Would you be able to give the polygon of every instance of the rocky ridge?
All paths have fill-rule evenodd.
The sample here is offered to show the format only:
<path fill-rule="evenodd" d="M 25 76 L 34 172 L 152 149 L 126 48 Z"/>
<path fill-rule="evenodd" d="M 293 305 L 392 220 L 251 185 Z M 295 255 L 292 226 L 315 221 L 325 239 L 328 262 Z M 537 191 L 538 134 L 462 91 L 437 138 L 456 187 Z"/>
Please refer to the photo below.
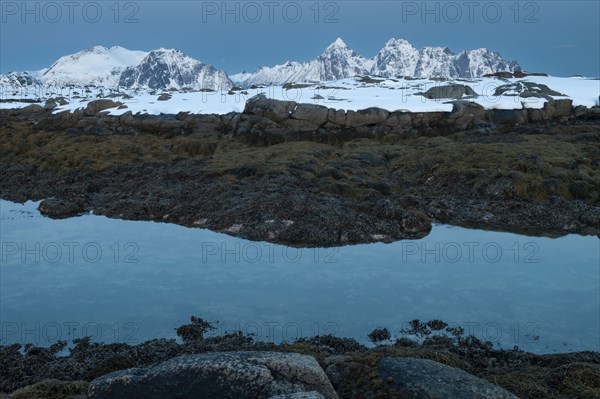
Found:
<path fill-rule="evenodd" d="M 123 105 L 108 99 L 91 101 L 86 107 L 72 112 L 68 111 L 52 114 L 46 112 L 48 108 L 53 109 L 54 99 L 49 99 L 45 108 L 34 104 L 21 109 L 3 111 L 7 115 L 38 114 L 37 129 L 63 130 L 97 135 L 155 133 L 165 136 L 187 134 L 224 134 L 242 137 L 249 141 L 275 143 L 295 138 L 301 139 L 311 137 L 318 141 L 327 141 L 334 137 L 349 139 L 361 137 L 379 137 L 389 134 L 440 135 L 470 129 L 486 129 L 504 126 L 517 126 L 529 123 L 564 122 L 580 118 L 597 118 L 599 111 L 598 107 L 589 108 L 582 106 L 573 107 L 570 99 L 549 99 L 541 109 L 485 109 L 479 104 L 468 101 L 468 94 L 474 94 L 468 86 L 455 85 L 434 87 L 422 95 L 434 99 L 447 98 L 453 105 L 452 112 L 423 112 L 389 111 L 374 107 L 356 111 L 331 108 L 320 105 L 270 99 L 261 94 L 248 100 L 243 113 L 209 114 L 145 115 L 128 112 L 115 116 L 102 111 Z M 452 100 L 452 98 L 466 98 L 461 100 Z"/>

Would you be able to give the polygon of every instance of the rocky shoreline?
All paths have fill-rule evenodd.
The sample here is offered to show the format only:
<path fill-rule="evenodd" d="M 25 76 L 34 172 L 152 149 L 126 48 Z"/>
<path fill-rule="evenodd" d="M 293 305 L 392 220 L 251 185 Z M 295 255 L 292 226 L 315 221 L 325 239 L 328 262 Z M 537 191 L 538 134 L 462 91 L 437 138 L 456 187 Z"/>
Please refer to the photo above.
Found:
<path fill-rule="evenodd" d="M 543 235 L 598 234 L 600 230 L 599 164 L 600 108 L 572 107 L 571 100 L 548 100 L 543 109 L 487 110 L 469 101 L 454 101 L 454 111 L 425 113 L 393 112 L 372 108 L 357 112 L 329 109 L 323 106 L 273 100 L 260 95 L 248 100 L 244 113 L 221 115 L 110 115 L 104 111 L 120 105 L 110 100 L 96 100 L 76 112 L 51 113 L 61 99 L 49 100 L 44 107 L 33 104 L 20 109 L 0 110 L 3 141 L 2 149 L 0 197 L 11 201 L 44 200 L 39 210 L 49 217 L 68 217 L 88 212 L 130 220 L 151 220 L 212 229 L 245 238 L 301 246 L 333 246 L 424 237 L 430 231 L 432 222 Z M 446 97 L 453 93 L 430 93 Z"/>
<path fill-rule="evenodd" d="M 566 100 L 551 100 L 543 109 L 488 111 L 472 103 L 457 100 L 451 113 L 402 113 L 373 109 L 347 112 L 316 106 L 274 101 L 260 96 L 248 102 L 244 113 L 224 115 L 108 115 L 104 111 L 119 105 L 109 100 L 95 101 L 79 112 L 52 114 L 56 101 L 48 101 L 45 107 L 33 105 L 17 110 L 0 110 L 0 198 L 18 202 L 41 199 L 40 212 L 52 218 L 72 217 L 90 212 L 121 219 L 158 221 L 214 230 L 241 237 L 298 246 L 329 246 L 419 238 L 428 234 L 433 222 L 542 235 L 600 234 L 600 112 L 575 106 Z M 439 321 L 413 322 L 412 339 L 393 339 L 387 329 L 377 329 L 369 336 L 375 346 L 368 347 L 350 339 L 324 335 L 281 344 L 259 342 L 241 333 L 207 336 L 211 324 L 196 318 L 178 330 L 181 341 L 158 339 L 136 345 L 91 343 L 88 339 L 76 340 L 66 356 L 66 341 L 48 348 L 0 346 L 0 399 L 67 398 L 167 397 L 182 387 L 194 388 L 187 397 L 216 395 L 239 398 L 377 398 L 381 397 L 478 398 L 600 398 L 600 355 L 595 352 L 537 355 L 518 350 L 498 350 Z"/>
<path fill-rule="evenodd" d="M 209 333 L 214 326 L 199 317 L 192 317 L 191 323 L 177 328 L 180 340 L 157 339 L 135 345 L 91 343 L 88 338 L 74 340 L 67 355 L 64 350 L 68 343 L 60 341 L 48 348 L 14 345 L 0 347 L 0 399 L 27 399 L 43 397 L 47 399 L 120 398 L 193 398 L 197 397 L 244 398 L 404 398 L 535 398 L 600 398 L 600 355 L 595 352 L 536 355 L 515 348 L 511 350 L 494 349 L 490 342 L 483 342 L 439 320 L 424 322 L 414 320 L 408 330 L 402 331 L 402 337 L 393 339 L 389 329 L 377 328 L 368 337 L 373 344 L 368 347 L 350 339 L 326 335 L 277 344 L 255 341 L 252 336 L 236 332 L 214 336 Z"/>

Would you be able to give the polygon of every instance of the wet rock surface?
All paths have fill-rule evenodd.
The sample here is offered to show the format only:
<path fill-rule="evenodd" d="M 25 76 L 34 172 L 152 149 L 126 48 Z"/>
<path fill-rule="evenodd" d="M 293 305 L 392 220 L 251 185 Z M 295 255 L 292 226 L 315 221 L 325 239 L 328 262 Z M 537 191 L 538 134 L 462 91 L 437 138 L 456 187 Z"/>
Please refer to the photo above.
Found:
<path fill-rule="evenodd" d="M 110 373 L 91 382 L 88 392 L 89 399 L 133 399 L 137 398 L 154 399 L 217 398 L 230 399 L 287 397 L 283 395 L 314 392 L 310 396 L 331 399 L 338 398 L 327 377 L 315 359 L 312 357 L 294 353 L 258 352 L 218 352 L 212 353 L 177 357 L 147 369 L 132 369 Z M 296 395 L 291 397 L 303 397 Z"/>
<path fill-rule="evenodd" d="M 444 365 L 427 359 L 403 358 L 393 358 L 389 357 L 381 360 L 378 364 L 378 370 L 380 378 L 385 380 L 400 397 L 440 399 L 518 399 L 514 395 L 497 386 L 476 377 L 462 370 Z"/>

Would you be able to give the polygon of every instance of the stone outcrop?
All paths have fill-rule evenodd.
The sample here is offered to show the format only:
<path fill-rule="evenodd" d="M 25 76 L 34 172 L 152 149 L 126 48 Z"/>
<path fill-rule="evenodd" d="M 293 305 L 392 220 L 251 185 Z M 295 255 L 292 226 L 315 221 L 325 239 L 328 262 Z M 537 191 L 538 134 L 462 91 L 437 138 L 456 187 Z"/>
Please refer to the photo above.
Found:
<path fill-rule="evenodd" d="M 515 395 L 497 386 L 459 369 L 447 366 L 427 359 L 405 358 L 395 358 L 389 357 L 381 360 L 378 364 L 378 373 L 381 379 L 387 382 L 397 393 L 399 397 L 414 398 L 443 399 L 518 399 Z"/>
<path fill-rule="evenodd" d="M 311 123 L 319 126 L 323 124 L 327 121 L 328 117 L 328 108 L 319 105 L 309 104 L 299 104 L 291 115 L 291 118 L 296 120 L 307 121 Z"/>
<path fill-rule="evenodd" d="M 129 399 L 142 398 L 146 399 L 229 398 L 233 399 L 256 398 L 290 399 L 311 398 L 338 399 L 338 397 L 325 373 L 313 357 L 294 353 L 258 352 L 215 352 L 197 355 L 180 356 L 146 369 L 132 369 L 114 372 L 95 379 L 89 386 L 88 399 Z"/>
<path fill-rule="evenodd" d="M 515 126 L 530 123 L 564 122 L 574 119 L 600 119 L 600 108 L 573 107 L 571 99 L 547 100 L 542 108 L 502 109 L 485 109 L 480 105 L 463 97 L 469 95 L 461 85 L 435 87 L 429 90 L 445 89 L 445 93 L 431 92 L 432 98 L 440 95 L 464 99 L 450 101 L 454 108 L 449 112 L 425 112 L 389 111 L 374 107 L 356 111 L 334 109 L 315 104 L 299 104 L 295 102 L 270 99 L 261 94 L 247 100 L 243 113 L 213 114 L 194 114 L 184 113 L 164 115 L 133 114 L 129 111 L 117 116 L 103 111 L 118 107 L 122 104 L 105 99 L 90 102 L 84 109 L 52 113 L 56 103 L 50 102 L 44 107 L 34 104 L 21 109 L 0 111 L 35 120 L 37 129 L 60 130 L 76 133 L 99 135 L 123 134 L 132 135 L 147 133 L 169 137 L 179 135 L 201 134 L 241 136 L 251 143 L 271 144 L 284 141 L 310 140 L 324 142 L 336 142 L 364 137 L 378 137 L 389 134 L 437 136 L 472 129 L 495 128 L 499 126 Z"/>

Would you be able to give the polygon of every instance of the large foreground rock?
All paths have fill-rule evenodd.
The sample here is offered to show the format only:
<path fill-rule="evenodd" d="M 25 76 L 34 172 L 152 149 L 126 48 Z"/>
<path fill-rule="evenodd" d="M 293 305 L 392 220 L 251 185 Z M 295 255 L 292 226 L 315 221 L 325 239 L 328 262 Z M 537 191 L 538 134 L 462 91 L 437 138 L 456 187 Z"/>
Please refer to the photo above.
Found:
<path fill-rule="evenodd" d="M 148 369 L 131 369 L 112 373 L 96 379 L 90 384 L 88 395 L 89 399 L 165 399 L 228 398 L 234 399 L 255 398 L 338 398 L 324 372 L 314 358 L 295 353 L 256 352 L 216 352 L 198 355 L 182 356 L 167 361 Z"/>
<path fill-rule="evenodd" d="M 442 399 L 518 399 L 514 395 L 499 387 L 459 369 L 447 366 L 430 360 L 410 358 L 383 358 L 378 365 L 378 373 L 383 380 L 388 382 L 398 393 L 400 397 L 413 398 Z"/>

